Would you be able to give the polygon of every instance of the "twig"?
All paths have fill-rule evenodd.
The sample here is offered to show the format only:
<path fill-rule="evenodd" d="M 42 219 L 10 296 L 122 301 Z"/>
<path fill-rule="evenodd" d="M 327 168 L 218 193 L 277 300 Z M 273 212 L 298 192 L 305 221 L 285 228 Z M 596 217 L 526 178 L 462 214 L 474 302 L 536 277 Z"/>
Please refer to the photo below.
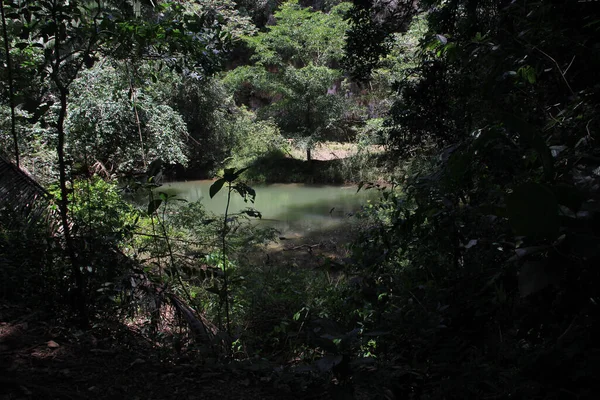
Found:
<path fill-rule="evenodd" d="M 557 341 L 557 346 L 563 345 L 562 344 L 562 343 L 565 337 L 572 329 L 577 318 L 577 316 L 575 316 L 568 327 L 567 328 L 558 338 Z"/>
<path fill-rule="evenodd" d="M 313 248 L 322 246 L 321 245 L 321 243 L 319 243 L 312 245 L 304 244 L 289 248 L 283 250 L 288 251 L 298 250 L 304 248 L 308 249 L 309 252 L 311 252 Z"/>
<path fill-rule="evenodd" d="M 408 292 L 417 302 L 423 309 L 425 311 L 427 311 L 427 309 L 421 302 L 414 294 L 412 291 L 408 290 Z"/>
<path fill-rule="evenodd" d="M 586 125 L 586 129 L 588 136 L 588 137 L 590 140 L 594 140 L 594 138 L 593 138 L 589 129 L 589 126 L 591 122 L 593 119 L 594 118 L 590 119 Z"/>
<path fill-rule="evenodd" d="M 560 74 L 572 95 L 574 95 L 574 92 L 571 87 L 565 76 L 566 72 L 567 71 L 563 72 L 558 63 L 555 59 L 545 52 L 537 47 L 537 46 L 532 47 L 551 60 L 556 66 L 557 67 Z M 567 69 L 571 66 L 571 63 Z M 572 63 L 574 59 L 570 62 Z"/>
<path fill-rule="evenodd" d="M 570 63 L 566 69 L 565 69 L 564 74 L 565 76 L 572 65 L 574 61 L 576 56 L 573 56 L 573 57 Z"/>

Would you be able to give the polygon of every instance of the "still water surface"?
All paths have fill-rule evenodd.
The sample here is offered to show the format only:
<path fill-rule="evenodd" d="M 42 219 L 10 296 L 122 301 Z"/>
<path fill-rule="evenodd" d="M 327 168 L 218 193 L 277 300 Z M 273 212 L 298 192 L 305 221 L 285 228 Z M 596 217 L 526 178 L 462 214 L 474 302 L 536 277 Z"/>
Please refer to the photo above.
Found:
<path fill-rule="evenodd" d="M 230 212 L 234 213 L 251 206 L 263 214 L 261 223 L 275 227 L 285 235 L 303 235 L 312 231 L 318 231 L 338 227 L 349 222 L 349 215 L 359 210 L 368 200 L 376 197 L 376 191 L 361 191 L 357 194 L 357 186 L 351 186 L 289 184 L 271 184 L 267 185 L 251 185 L 256 191 L 256 198 L 255 203 L 245 203 L 237 193 L 232 193 Z M 209 189 L 213 181 L 194 181 L 167 183 L 157 190 L 177 195 L 181 198 L 191 202 L 201 200 L 206 209 L 216 214 L 224 214 L 227 198 L 227 191 L 225 185 L 221 190 L 212 200 L 209 195 Z"/>

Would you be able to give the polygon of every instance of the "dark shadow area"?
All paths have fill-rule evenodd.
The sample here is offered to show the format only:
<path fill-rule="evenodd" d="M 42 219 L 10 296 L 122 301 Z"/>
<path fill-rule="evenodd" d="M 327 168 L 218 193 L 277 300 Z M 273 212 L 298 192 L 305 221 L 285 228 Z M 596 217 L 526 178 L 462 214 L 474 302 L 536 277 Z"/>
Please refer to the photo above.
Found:
<path fill-rule="evenodd" d="M 87 331 L 79 331 L 52 320 L 51 316 L 36 312 L 19 305 L 0 302 L 0 399 L 212 399 L 216 398 L 235 399 L 268 399 L 295 398 L 292 394 L 278 393 L 274 388 L 259 384 L 260 380 L 253 382 L 239 378 L 232 370 L 244 370 L 243 364 L 229 368 L 222 365 L 217 367 L 214 361 L 201 357 L 193 349 L 180 354 L 173 349 L 157 347 L 132 327 L 118 323 L 104 322 Z M 271 374 L 272 366 L 265 366 L 265 373 Z"/>
<path fill-rule="evenodd" d="M 247 172 L 246 178 L 267 183 L 291 183 L 300 182 L 316 184 L 345 183 L 345 177 L 342 168 L 342 160 L 338 159 L 325 161 L 317 160 L 308 161 L 289 158 L 267 158 L 259 160 L 254 164 L 252 169 Z"/>

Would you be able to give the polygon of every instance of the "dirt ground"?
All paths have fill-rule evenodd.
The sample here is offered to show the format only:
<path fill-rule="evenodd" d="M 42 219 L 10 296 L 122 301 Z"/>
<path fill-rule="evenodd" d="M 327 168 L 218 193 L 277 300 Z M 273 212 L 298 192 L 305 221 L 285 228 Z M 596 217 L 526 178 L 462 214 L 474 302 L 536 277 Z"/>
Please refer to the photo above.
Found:
<path fill-rule="evenodd" d="M 298 390 L 295 384 L 283 382 L 275 372 L 280 367 L 263 360 L 236 365 L 201 358 L 199 354 L 190 353 L 178 354 L 172 349 L 159 348 L 133 327 L 117 323 L 105 323 L 85 332 L 72 328 L 66 328 L 64 323 L 52 320 L 52 316 L 0 300 L 0 400 L 19 399 L 131 399 L 135 400 L 170 399 L 184 400 L 207 399 L 326 399 L 331 398 L 324 387 L 308 390 Z M 345 244 L 353 237 L 348 227 L 304 237 L 285 237 L 257 255 L 272 263 L 303 268 L 327 268 L 335 273 L 335 265 L 342 265 L 348 254 Z"/>
<path fill-rule="evenodd" d="M 146 338 L 125 326 L 104 324 L 85 332 L 65 328 L 32 310 L 0 302 L 0 399 L 138 399 L 142 400 L 161 399 L 250 399 L 254 400 L 326 398 L 296 391 L 292 387 L 274 379 L 274 366 L 248 363 L 244 365 L 226 365 L 196 358 L 192 354 L 174 355 L 173 349 L 162 351 L 151 344 Z"/>
<path fill-rule="evenodd" d="M 269 261 L 275 265 L 285 265 L 302 268 L 326 268 L 334 270 L 338 267 L 342 268 L 351 254 L 348 245 L 352 240 L 355 234 L 351 225 L 345 225 L 331 230 L 321 231 L 315 234 L 302 236 L 298 235 L 294 236 L 282 237 L 279 241 L 268 246 L 266 252 Z"/>

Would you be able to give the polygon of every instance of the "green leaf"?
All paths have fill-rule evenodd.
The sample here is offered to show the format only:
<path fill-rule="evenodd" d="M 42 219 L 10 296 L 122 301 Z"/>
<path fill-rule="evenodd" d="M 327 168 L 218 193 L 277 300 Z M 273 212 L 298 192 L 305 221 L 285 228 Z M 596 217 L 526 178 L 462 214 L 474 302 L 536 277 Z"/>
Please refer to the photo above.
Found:
<path fill-rule="evenodd" d="M 535 69 L 528 65 L 527 65 L 518 69 L 517 73 L 523 80 L 528 82 L 532 84 L 536 83 L 537 79 L 537 75 Z"/>
<path fill-rule="evenodd" d="M 212 184 L 209 190 L 210 199 L 211 198 L 213 198 L 221 189 L 226 181 L 226 179 L 224 178 L 220 178 L 222 179 L 219 179 Z"/>
<path fill-rule="evenodd" d="M 357 193 L 361 190 L 364 185 L 364 181 L 360 181 L 362 182 L 359 182 L 358 187 L 356 193 Z"/>
<path fill-rule="evenodd" d="M 235 177 L 235 178 L 239 177 L 242 173 L 249 169 L 251 167 L 246 167 L 241 169 L 234 173 Z"/>
<path fill-rule="evenodd" d="M 233 182 L 237 177 L 236 173 L 234 168 L 228 168 L 224 170 L 224 175 L 223 179 L 228 182 Z"/>
<path fill-rule="evenodd" d="M 542 262 L 528 262 L 524 264 L 519 273 L 518 281 L 520 294 L 523 298 L 535 293 L 543 289 L 549 285 L 557 283 L 556 277 L 548 272 L 546 268 L 546 263 Z"/>
<path fill-rule="evenodd" d="M 530 182 L 518 186 L 508 197 L 506 202 L 507 206 L 507 214 L 511 225 L 517 235 L 531 236 L 536 237 L 543 237 L 555 235 L 558 231 L 560 226 L 560 221 L 558 213 L 558 203 L 556 198 L 552 191 L 545 186 L 537 183 Z"/>
<path fill-rule="evenodd" d="M 343 359 L 343 355 L 326 355 L 326 356 L 316 361 L 315 364 L 320 371 L 323 372 L 327 372 L 329 371 L 341 363 Z"/>
<path fill-rule="evenodd" d="M 149 215 L 153 214 L 160 206 L 162 204 L 162 200 L 160 199 L 155 199 L 151 201 L 150 201 L 148 205 L 148 211 L 147 209 L 148 215 Z"/>

